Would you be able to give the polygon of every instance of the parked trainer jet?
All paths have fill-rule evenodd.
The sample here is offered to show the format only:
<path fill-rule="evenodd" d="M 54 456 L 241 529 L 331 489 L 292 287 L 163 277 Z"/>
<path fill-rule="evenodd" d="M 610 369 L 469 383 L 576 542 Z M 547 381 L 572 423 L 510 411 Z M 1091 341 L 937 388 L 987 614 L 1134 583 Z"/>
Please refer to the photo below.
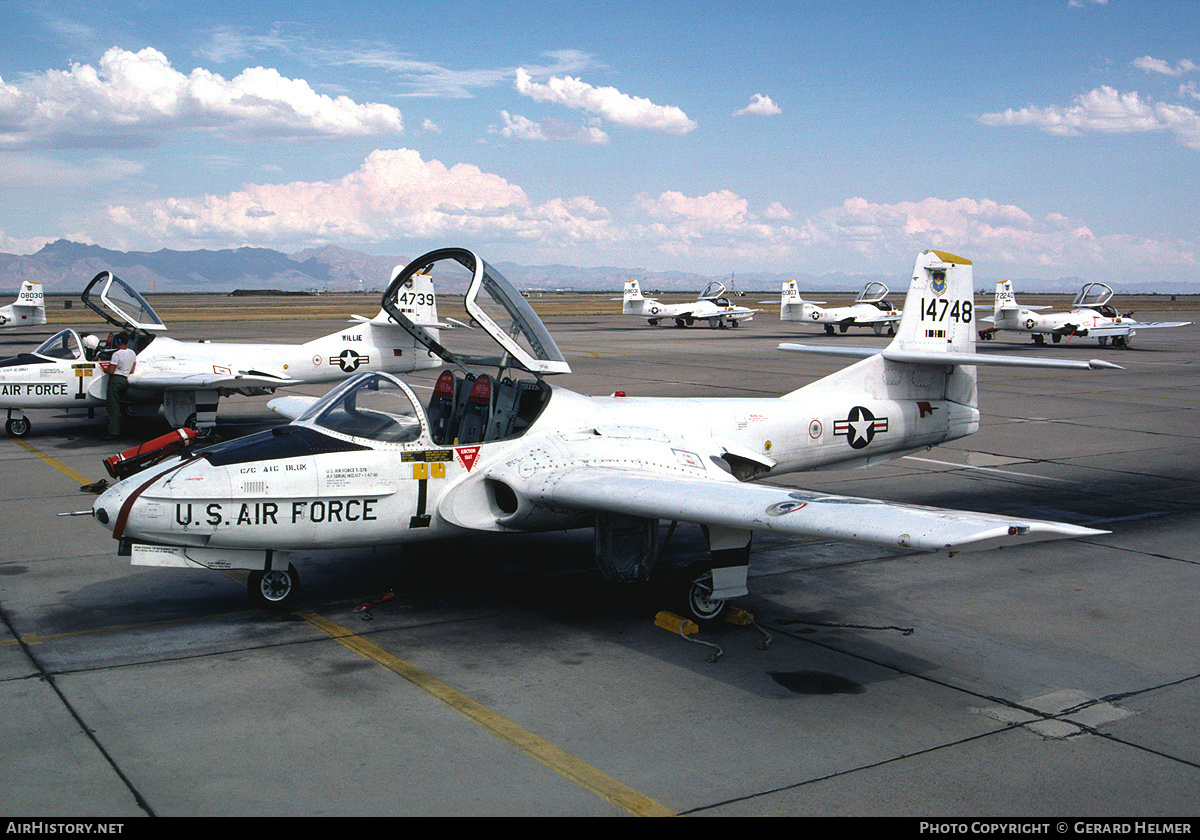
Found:
<path fill-rule="evenodd" d="M 691 326 L 695 321 L 706 320 L 712 328 L 737 327 L 742 320 L 751 320 L 754 314 L 763 311 L 735 305 L 726 297 L 726 287 L 718 281 L 711 281 L 695 301 L 675 304 L 666 304 L 652 298 L 644 298 L 636 279 L 629 279 L 624 283 L 623 314 L 646 318 L 650 325 L 657 325 L 660 320 L 674 319 L 676 327 Z"/>
<path fill-rule="evenodd" d="M 835 327 L 844 334 L 852 326 L 871 327 L 877 336 L 885 331 L 892 336 L 903 312 L 886 299 L 890 289 L 885 284 L 877 282 L 869 282 L 850 305 L 825 309 L 819 306 L 824 301 L 805 301 L 801 298 L 795 279 L 783 282 L 781 301 L 780 320 L 804 322 L 824 325 L 825 332 L 831 335 L 835 334 Z"/>
<path fill-rule="evenodd" d="M 527 302 L 495 269 L 470 251 L 451 247 L 421 256 L 394 280 L 382 306 L 419 344 L 448 362 L 426 406 L 402 380 L 387 373 L 363 373 L 320 398 L 284 397 L 271 406 L 298 418 L 288 425 L 213 446 L 126 478 L 96 498 L 91 515 L 120 541 L 120 553 L 139 565 L 249 569 L 250 595 L 267 606 L 291 604 L 300 590 L 289 550 L 394 544 L 479 532 L 550 531 L 582 526 L 595 528 L 596 564 L 608 580 L 646 581 L 662 551 L 659 520 L 702 524 L 711 556 L 681 576 L 682 607 L 697 619 L 714 619 L 730 599 L 746 593 L 751 533 L 761 530 L 927 551 L 981 549 L 1105 533 L 1070 524 L 830 495 L 757 481 L 806 469 L 867 466 L 971 434 L 978 429 L 976 364 L 1065 368 L 1115 368 L 1109 363 L 976 354 L 971 262 L 938 250 L 918 255 L 900 329 L 885 350 L 780 345 L 782 349 L 862 357 L 856 364 L 777 398 L 640 398 L 582 395 L 547 383 L 548 375 L 569 372 L 569 365 Z M 395 288 L 417 271 L 469 273 L 465 310 L 499 346 L 491 357 L 453 352 L 394 306 Z"/>
<path fill-rule="evenodd" d="M 275 388 L 345 379 L 361 370 L 409 371 L 440 366 L 442 361 L 419 345 L 383 311 L 370 320 L 360 318 L 353 327 L 299 345 L 197 342 L 188 344 L 162 335 L 166 327 L 147 301 L 129 285 L 108 271 L 99 273 L 82 292 L 81 300 L 127 338 L 138 359 L 123 410 L 131 416 L 155 414 L 162 404 L 167 422 L 174 427 L 191 426 L 205 432 L 215 425 L 219 397 L 235 394 L 258 395 L 273 393 Z M 33 351 L 0 361 L 0 409 L 7 409 L 6 433 L 12 437 L 24 437 L 32 428 L 24 410 L 89 408 L 106 405 L 107 376 L 100 364 L 112 356 L 111 334 L 106 341 L 67 328 L 48 339 Z M 436 306 L 431 279 L 426 276 L 409 272 L 404 285 L 394 289 L 393 306 L 437 333 Z"/>
<path fill-rule="evenodd" d="M 14 303 L 0 307 L 0 328 L 6 329 L 23 326 L 45 325 L 46 319 L 42 283 L 28 280 L 23 282 Z"/>
<path fill-rule="evenodd" d="M 982 320 L 993 322 L 994 326 L 980 330 L 980 339 L 991 340 L 999 330 L 1031 333 L 1035 344 L 1043 344 L 1045 335 L 1050 335 L 1054 343 L 1060 342 L 1065 335 L 1069 339 L 1075 336 L 1096 338 L 1101 346 L 1106 345 L 1111 337 L 1114 346 L 1126 348 L 1138 329 L 1162 328 L 1186 326 L 1192 322 L 1140 322 L 1132 318 L 1132 313 L 1121 313 L 1109 304 L 1114 292 L 1107 284 L 1096 282 L 1086 284 L 1072 302 L 1072 311 L 1040 315 L 1035 311 L 1048 308 L 1044 306 L 1018 306 L 1011 281 L 997 282 L 993 315 Z"/>

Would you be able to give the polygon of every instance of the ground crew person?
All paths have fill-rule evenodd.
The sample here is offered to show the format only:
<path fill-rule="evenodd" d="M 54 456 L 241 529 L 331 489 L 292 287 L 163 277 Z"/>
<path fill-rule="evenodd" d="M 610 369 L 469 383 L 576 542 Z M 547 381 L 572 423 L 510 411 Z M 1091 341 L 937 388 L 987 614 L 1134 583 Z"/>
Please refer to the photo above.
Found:
<path fill-rule="evenodd" d="M 136 366 L 136 355 L 128 346 L 124 336 L 119 335 L 113 340 L 117 350 L 113 353 L 108 369 L 107 396 L 107 432 L 101 439 L 106 440 L 118 439 L 120 432 L 121 404 L 129 386 L 129 379 Z"/>

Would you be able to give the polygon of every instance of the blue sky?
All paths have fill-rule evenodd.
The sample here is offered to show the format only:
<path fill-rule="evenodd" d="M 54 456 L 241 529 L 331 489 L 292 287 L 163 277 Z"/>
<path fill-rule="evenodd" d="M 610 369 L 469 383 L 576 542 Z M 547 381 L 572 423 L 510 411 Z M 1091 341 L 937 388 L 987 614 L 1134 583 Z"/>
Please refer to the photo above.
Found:
<path fill-rule="evenodd" d="M 903 274 L 917 251 L 933 246 L 971 257 L 984 277 L 1078 277 L 1152 289 L 1156 281 L 1200 282 L 1200 2 L 1190 0 L 1044 0 L 1017 2 L 600 2 L 169 2 L 109 4 L 0 0 L 0 252 L 29 253 L 60 237 L 128 251 L 263 246 L 290 252 L 331 244 L 378 254 L 411 255 L 446 245 L 473 247 L 493 261 L 678 270 L 721 276 L 736 272 Z"/>

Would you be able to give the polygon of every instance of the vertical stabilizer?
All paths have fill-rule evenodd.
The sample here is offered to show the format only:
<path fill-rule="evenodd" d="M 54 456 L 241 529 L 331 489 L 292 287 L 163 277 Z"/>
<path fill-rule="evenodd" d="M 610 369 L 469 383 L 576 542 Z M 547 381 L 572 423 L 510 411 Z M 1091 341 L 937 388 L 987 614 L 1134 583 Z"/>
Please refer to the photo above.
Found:
<path fill-rule="evenodd" d="M 428 272 L 418 271 L 411 275 L 405 283 L 397 289 L 394 300 L 399 311 L 417 325 L 428 327 L 439 327 L 435 293 L 432 275 Z M 393 270 L 389 283 L 393 282 L 406 266 L 398 265 Z M 382 322 L 388 321 L 390 317 L 382 308 L 374 320 Z"/>
<path fill-rule="evenodd" d="M 0 309 L 0 326 L 21 326 L 42 325 L 46 323 L 43 288 L 40 282 L 26 280 L 22 283 L 16 299 L 13 303 Z"/>
<path fill-rule="evenodd" d="M 974 353 L 977 321 L 974 303 L 972 264 L 970 260 L 939 250 L 927 250 L 918 255 L 896 336 L 887 349 L 897 351 Z"/>
<path fill-rule="evenodd" d="M 804 303 L 800 295 L 797 282 L 793 279 L 782 283 L 780 316 L 781 320 L 790 321 L 802 320 Z"/>
<path fill-rule="evenodd" d="M 44 297 L 42 283 L 27 280 L 23 282 L 15 303 L 20 306 L 25 306 L 44 309 Z"/>
<path fill-rule="evenodd" d="M 643 297 L 638 281 L 634 279 L 625 280 L 624 286 L 623 299 L 623 314 L 632 315 L 643 315 L 645 311 L 645 307 L 647 299 Z"/>
<path fill-rule="evenodd" d="M 998 316 L 1003 309 L 1012 309 L 1019 308 L 1015 300 L 1015 295 L 1011 281 L 1005 281 L 998 281 L 996 286 L 994 308 L 993 315 Z"/>

